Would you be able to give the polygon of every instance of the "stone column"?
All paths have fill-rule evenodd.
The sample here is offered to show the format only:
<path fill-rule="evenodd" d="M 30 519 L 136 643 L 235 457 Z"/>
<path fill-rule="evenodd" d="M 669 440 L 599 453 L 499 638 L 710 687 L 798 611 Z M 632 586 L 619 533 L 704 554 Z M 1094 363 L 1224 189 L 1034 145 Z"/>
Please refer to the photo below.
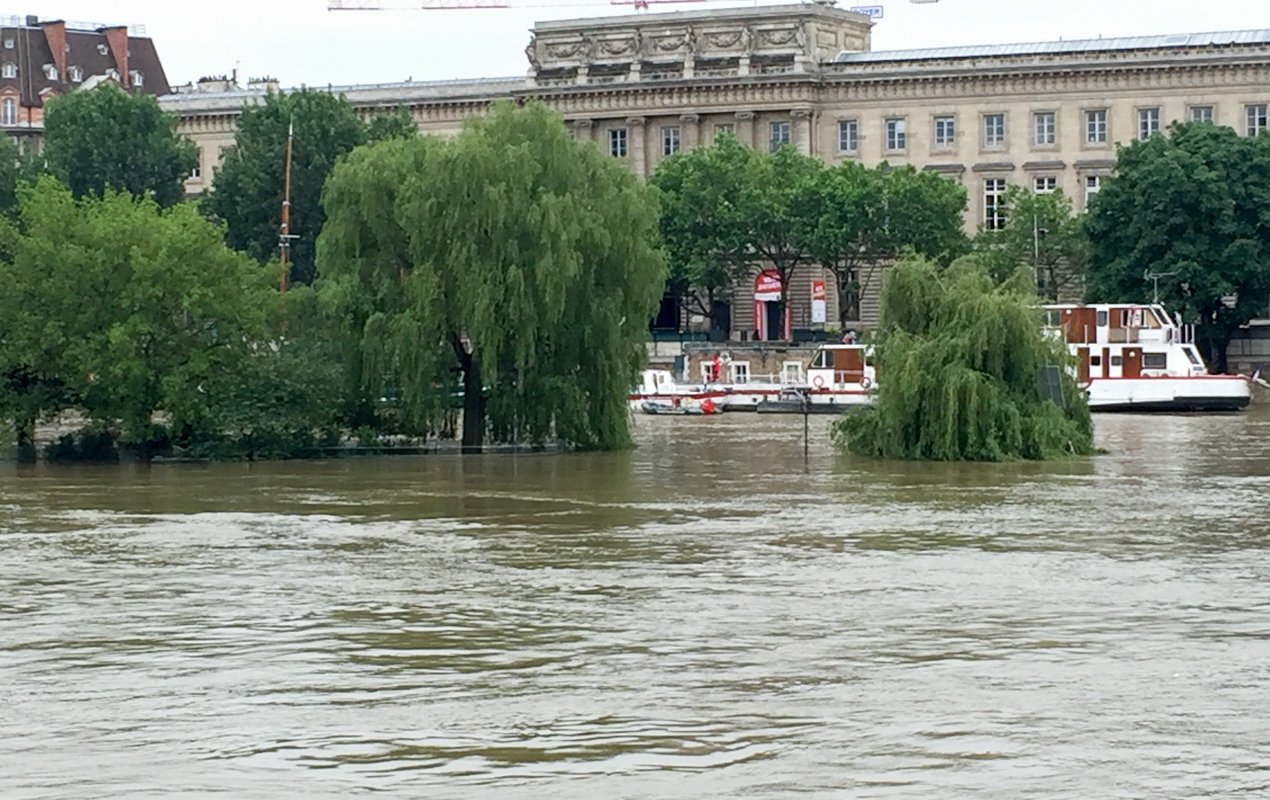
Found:
<path fill-rule="evenodd" d="M 695 148 L 700 145 L 700 126 L 699 122 L 700 118 L 698 114 L 684 114 L 679 117 L 681 132 L 681 149 L 688 150 Z"/>
<path fill-rule="evenodd" d="M 739 143 L 750 147 L 754 147 L 754 122 L 755 116 L 754 112 L 748 111 L 740 111 L 735 113 L 735 134 Z"/>
<path fill-rule="evenodd" d="M 570 122 L 574 135 L 575 140 L 581 142 L 589 142 L 593 140 L 593 120 L 589 119 L 578 119 Z"/>
<path fill-rule="evenodd" d="M 811 123 L 812 111 L 808 108 L 796 108 L 791 111 L 792 125 L 791 142 L 798 152 L 804 155 L 811 155 Z"/>
<path fill-rule="evenodd" d="M 645 133 L 646 117 L 631 117 L 626 120 L 628 136 L 628 157 L 631 170 L 640 178 L 646 177 L 646 156 Z"/>

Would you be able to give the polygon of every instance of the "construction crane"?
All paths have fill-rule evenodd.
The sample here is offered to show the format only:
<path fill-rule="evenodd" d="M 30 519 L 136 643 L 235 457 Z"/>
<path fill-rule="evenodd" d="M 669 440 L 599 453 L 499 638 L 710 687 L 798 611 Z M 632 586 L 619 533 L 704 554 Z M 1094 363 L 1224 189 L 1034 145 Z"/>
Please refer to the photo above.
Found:
<path fill-rule="evenodd" d="M 518 0 L 416 0 L 412 2 L 395 2 L 391 0 L 329 0 L 328 11 L 384 11 L 498 9 L 548 7 L 577 7 L 603 5 L 632 7 L 636 11 L 647 10 L 650 5 L 656 5 L 711 2 L 711 0 L 607 0 L 573 0 L 551 0 L 522 2 Z"/>

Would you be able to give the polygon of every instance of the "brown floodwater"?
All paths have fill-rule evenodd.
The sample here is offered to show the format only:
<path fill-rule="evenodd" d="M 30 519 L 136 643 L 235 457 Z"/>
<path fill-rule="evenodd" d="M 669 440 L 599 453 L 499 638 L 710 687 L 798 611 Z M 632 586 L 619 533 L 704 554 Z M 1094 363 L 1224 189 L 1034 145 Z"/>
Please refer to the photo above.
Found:
<path fill-rule="evenodd" d="M 801 417 L 638 418 L 638 450 L 617 454 L 402 457 L 308 463 L 0 468 L 0 798 L 383 796 L 445 798 L 1017 798 L 1270 797 L 1270 415 L 1263 409 L 1239 416 L 1097 417 L 1098 458 L 1061 464 L 947 465 L 876 463 L 834 454 L 818 417 L 804 460 Z"/>

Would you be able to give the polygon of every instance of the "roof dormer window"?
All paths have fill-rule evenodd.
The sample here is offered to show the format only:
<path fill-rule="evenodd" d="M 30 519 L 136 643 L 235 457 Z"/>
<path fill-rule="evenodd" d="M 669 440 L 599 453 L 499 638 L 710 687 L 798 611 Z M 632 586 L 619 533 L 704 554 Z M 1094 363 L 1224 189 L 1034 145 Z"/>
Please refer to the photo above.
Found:
<path fill-rule="evenodd" d="M 77 66 L 70 66 L 68 69 L 69 77 L 72 82 L 83 82 L 83 71 L 81 67 Z"/>
<path fill-rule="evenodd" d="M 3 43 L 4 49 L 15 49 L 15 40 L 11 38 L 6 38 Z"/>
<path fill-rule="evenodd" d="M 130 73 L 130 82 L 133 87 L 140 88 L 144 86 L 144 76 L 139 70 L 132 70 Z"/>
<path fill-rule="evenodd" d="M 11 62 L 5 62 L 0 69 L 0 75 L 4 78 L 16 78 L 18 74 L 17 65 Z"/>
<path fill-rule="evenodd" d="M 58 77 L 57 67 L 53 64 L 45 64 L 43 67 L 43 72 L 48 80 L 56 80 Z"/>
<path fill-rule="evenodd" d="M 106 44 L 97 44 L 97 50 L 101 56 L 108 55 L 109 50 Z"/>

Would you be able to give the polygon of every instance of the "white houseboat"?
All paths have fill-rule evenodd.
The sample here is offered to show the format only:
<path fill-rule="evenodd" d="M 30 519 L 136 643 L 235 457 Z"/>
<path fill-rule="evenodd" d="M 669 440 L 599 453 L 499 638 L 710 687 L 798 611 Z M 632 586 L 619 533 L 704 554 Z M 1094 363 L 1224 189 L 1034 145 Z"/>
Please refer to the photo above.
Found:
<path fill-rule="evenodd" d="M 750 362 L 721 355 L 717 362 L 708 361 L 700 364 L 700 381 L 693 383 L 677 383 L 669 372 L 664 370 L 644 370 L 640 385 L 630 395 L 631 408 L 649 413 L 665 413 L 676 408 L 697 409 L 703 406 L 721 411 L 801 411 L 802 397 L 806 398 L 815 413 L 831 413 L 854 406 L 871 404 L 877 378 L 875 368 L 869 361 L 871 348 L 858 344 L 826 344 L 819 347 L 808 363 L 798 360 L 785 361 L 779 374 L 762 375 L 751 372 Z"/>
<path fill-rule="evenodd" d="M 1104 305 L 1046 305 L 1046 329 L 1052 335 L 1063 338 L 1075 360 L 1077 382 L 1087 394 L 1090 411 L 1168 412 L 1237 411 L 1251 403 L 1251 382 L 1241 375 L 1210 375 L 1194 343 L 1191 328 L 1175 322 L 1161 305 L 1108 304 Z"/>

